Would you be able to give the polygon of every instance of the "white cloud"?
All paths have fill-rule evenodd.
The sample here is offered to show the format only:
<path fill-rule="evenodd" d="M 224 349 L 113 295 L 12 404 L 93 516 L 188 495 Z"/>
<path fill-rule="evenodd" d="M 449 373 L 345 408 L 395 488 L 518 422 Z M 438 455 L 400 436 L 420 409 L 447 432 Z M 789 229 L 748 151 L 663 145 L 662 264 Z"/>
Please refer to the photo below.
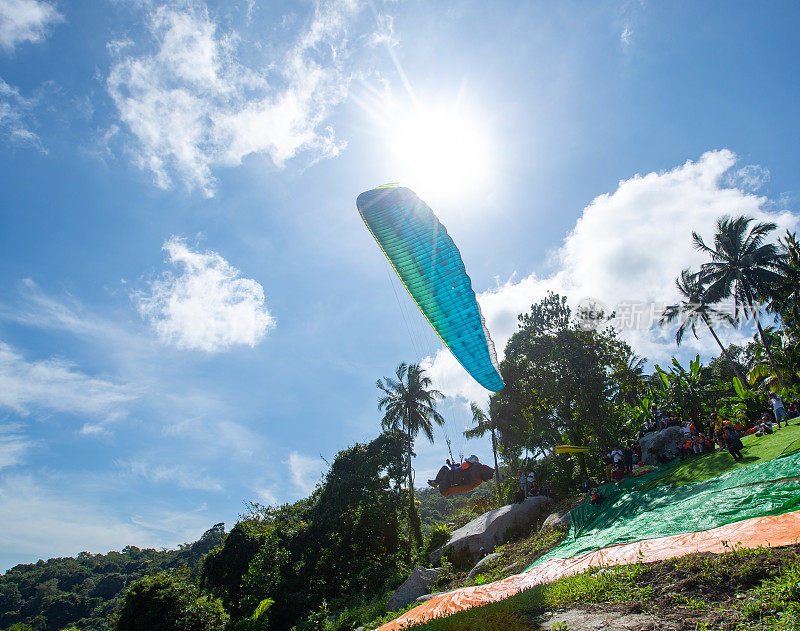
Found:
<path fill-rule="evenodd" d="M 197 489 L 207 491 L 220 491 L 224 488 L 219 481 L 203 473 L 194 466 L 183 464 L 173 464 L 169 465 L 161 463 L 153 464 L 138 460 L 123 465 L 133 474 L 155 483 L 172 483 L 183 489 Z"/>
<path fill-rule="evenodd" d="M 276 506 L 280 503 L 273 487 L 263 486 L 253 488 L 253 490 L 256 494 L 258 501 L 267 506 Z"/>
<path fill-rule="evenodd" d="M 240 277 L 240 272 L 217 253 L 210 251 L 204 253 L 191 250 L 181 238 L 173 237 L 162 246 L 168 255 L 168 261 L 181 269 L 178 276 L 168 271 L 150 283 L 149 292 L 133 293 L 141 315 L 148 319 L 162 341 L 180 348 L 216 352 L 238 344 L 254 347 L 275 324 L 265 304 L 263 287 L 254 280 Z"/>
<path fill-rule="evenodd" d="M 630 45 L 633 32 L 630 27 L 626 25 L 620 35 L 620 40 L 623 48 L 627 48 Z"/>
<path fill-rule="evenodd" d="M 10 85 L 0 78 L 0 137 L 6 138 L 12 144 L 32 147 L 46 154 L 46 152 L 37 134 L 31 131 L 32 122 L 32 112 L 39 100 L 35 98 L 26 98 L 21 95 L 18 88 Z"/>
<path fill-rule="evenodd" d="M 614 309 L 625 303 L 644 304 L 643 327 L 622 329 L 622 336 L 630 342 L 637 353 L 653 361 L 663 362 L 676 353 L 673 329 L 648 328 L 648 305 L 657 307 L 678 298 L 674 282 L 681 269 L 688 267 L 696 269 L 705 261 L 704 255 L 691 246 L 691 232 L 695 229 L 709 241 L 713 235 L 717 219 L 722 216 L 743 214 L 778 224 L 777 236 L 787 228 L 796 229 L 797 216 L 787 212 L 769 213 L 770 200 L 751 193 L 739 179 L 739 189 L 733 185 L 730 176 L 737 157 L 729 149 L 704 153 L 698 161 L 690 161 L 669 171 L 635 176 L 620 182 L 616 191 L 596 197 L 585 209 L 556 255 L 556 269 L 549 277 L 539 278 L 533 275 L 507 283 L 477 295 L 500 358 L 508 339 L 517 329 L 517 314 L 524 313 L 549 290 L 568 296 L 573 307 L 581 298 L 592 297 Z M 441 352 L 426 362 L 438 387 L 447 394 L 482 400 L 487 392 L 474 383 L 449 353 Z M 686 353 L 717 354 L 718 348 L 712 338 L 701 331 L 701 340 L 686 335 L 681 349 Z M 719 332 L 724 343 L 750 338 L 752 332 L 721 328 Z"/>
<path fill-rule="evenodd" d="M 32 442 L 25 438 L 21 431 L 22 427 L 18 425 L 4 423 L 0 428 L 0 469 L 14 466 L 22 463 L 25 454 L 32 445 Z"/>
<path fill-rule="evenodd" d="M 770 171 L 766 168 L 759 165 L 746 165 L 731 173 L 728 179 L 728 183 L 732 186 L 736 187 L 748 192 L 756 192 L 763 188 L 770 179 Z"/>
<path fill-rule="evenodd" d="M 17 44 L 27 42 L 38 42 L 43 40 L 46 36 L 51 25 L 63 21 L 63 17 L 52 4 L 38 0 L 0 0 L 0 47 L 9 52 L 13 52 Z"/>
<path fill-rule="evenodd" d="M 149 12 L 150 31 L 157 50 L 149 54 L 118 57 L 127 47 L 117 47 L 118 59 L 108 75 L 107 86 L 122 119 L 138 142 L 137 161 L 140 167 L 153 173 L 157 186 L 168 188 L 176 174 L 190 189 L 197 187 L 207 195 L 214 195 L 214 167 L 239 165 L 248 154 L 266 154 L 278 168 L 303 151 L 308 153 L 312 161 L 337 155 L 343 145 L 335 137 L 331 127 L 323 125 L 333 107 L 345 99 L 348 79 L 344 71 L 348 22 L 359 10 L 356 0 L 323 0 L 315 6 L 313 18 L 296 40 L 263 66 L 247 67 L 236 59 L 236 45 L 241 43 L 236 32 L 221 33 L 203 3 L 193 2 L 180 11 L 164 5 Z"/>
<path fill-rule="evenodd" d="M 234 454 L 238 459 L 245 459 L 265 453 L 268 449 L 263 436 L 240 424 L 230 420 L 211 418 L 195 417 L 165 426 L 163 433 L 167 436 L 177 436 L 191 439 L 203 446 L 204 452 L 208 455 L 224 456 L 229 457 Z"/>
<path fill-rule="evenodd" d="M 107 418 L 118 413 L 120 407 L 135 398 L 135 394 L 129 387 L 87 375 L 77 370 L 72 363 L 56 358 L 37 361 L 29 361 L 7 344 L 0 341 L 0 406 L 9 408 L 20 414 L 28 414 L 32 408 L 75 414 L 85 414 Z"/>
<path fill-rule="evenodd" d="M 383 44 L 390 48 L 394 48 L 399 44 L 399 40 L 395 33 L 394 26 L 394 16 L 384 13 L 379 13 L 376 17 L 376 31 L 371 35 L 369 41 L 372 46 Z"/>
<path fill-rule="evenodd" d="M 303 455 L 296 451 L 292 451 L 286 463 L 289 466 L 292 484 L 295 492 L 298 496 L 305 497 L 311 494 L 319 481 L 321 473 L 324 467 L 324 463 L 320 458 L 316 458 Z"/>

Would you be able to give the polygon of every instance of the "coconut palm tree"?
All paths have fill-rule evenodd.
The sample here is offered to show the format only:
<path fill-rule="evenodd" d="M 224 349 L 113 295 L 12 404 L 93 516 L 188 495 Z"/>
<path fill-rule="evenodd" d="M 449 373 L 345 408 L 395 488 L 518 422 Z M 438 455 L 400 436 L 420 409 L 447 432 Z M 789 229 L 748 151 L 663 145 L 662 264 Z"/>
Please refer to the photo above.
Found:
<path fill-rule="evenodd" d="M 771 289 L 771 301 L 767 306 L 767 310 L 778 314 L 786 326 L 790 328 L 797 328 L 800 323 L 800 243 L 797 242 L 795 233 L 790 233 L 788 229 L 784 240 L 779 239 L 779 279 Z"/>
<path fill-rule="evenodd" d="M 416 508 L 411 460 L 413 453 L 413 443 L 420 430 L 430 442 L 434 442 L 433 429 L 433 421 L 441 426 L 445 421 L 436 409 L 436 401 L 445 397 L 442 393 L 431 387 L 432 381 L 418 364 L 407 364 L 403 362 L 395 371 L 396 379 L 390 378 L 378 379 L 377 386 L 383 394 L 378 402 L 378 410 L 384 412 L 382 426 L 385 431 L 402 431 L 405 435 L 407 443 L 407 472 L 409 495 L 409 523 L 411 532 L 421 546 L 422 539 L 418 514 Z"/>
<path fill-rule="evenodd" d="M 463 432 L 466 438 L 475 438 L 482 437 L 488 430 L 491 434 L 495 469 L 495 479 L 499 502 L 502 504 L 502 499 L 499 474 L 497 454 L 496 426 L 492 418 L 488 415 L 479 407 L 477 403 L 473 402 L 470 405 L 475 426 Z"/>
<path fill-rule="evenodd" d="M 681 296 L 681 302 L 666 307 L 662 313 L 659 324 L 665 326 L 680 318 L 681 322 L 676 332 L 676 342 L 679 347 L 683 336 L 688 328 L 697 339 L 697 325 L 701 322 L 705 324 L 719 346 L 723 354 L 742 383 L 746 383 L 739 367 L 733 360 L 715 332 L 711 321 L 715 319 L 733 325 L 735 321 L 732 315 L 714 308 L 706 299 L 706 290 L 698 274 L 694 273 L 688 269 L 684 269 L 676 280 L 676 286 Z"/>
<path fill-rule="evenodd" d="M 718 220 L 713 249 L 706 244 L 697 232 L 691 233 L 695 248 L 709 255 L 712 261 L 701 265 L 700 280 L 706 287 L 706 299 L 712 304 L 733 295 L 736 315 L 740 317 L 748 309 L 754 318 L 765 351 L 782 387 L 784 382 L 778 371 L 767 339 L 760 322 L 760 299 L 770 294 L 771 290 L 780 279 L 778 249 L 774 243 L 765 243 L 765 239 L 777 226 L 772 222 L 760 222 L 750 227 L 753 218 L 741 216 L 736 218 L 723 217 Z"/>
<path fill-rule="evenodd" d="M 761 348 L 757 347 L 752 367 L 749 373 L 750 383 L 755 385 L 761 380 L 760 385 L 762 389 L 769 391 L 775 389 L 780 376 L 791 381 L 800 381 L 800 344 L 784 332 L 777 331 L 770 327 L 765 328 L 765 334 L 770 341 L 770 345 L 773 350 L 773 359 L 779 370 L 774 370 Z"/>

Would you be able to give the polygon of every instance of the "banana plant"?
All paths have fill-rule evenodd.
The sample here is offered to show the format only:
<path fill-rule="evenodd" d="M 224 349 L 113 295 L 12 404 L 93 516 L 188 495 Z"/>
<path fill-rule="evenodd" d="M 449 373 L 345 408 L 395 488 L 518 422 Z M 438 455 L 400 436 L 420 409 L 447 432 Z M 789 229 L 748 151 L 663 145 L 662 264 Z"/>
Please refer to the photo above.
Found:
<path fill-rule="evenodd" d="M 723 415 L 736 418 L 747 423 L 754 423 L 759 419 L 762 412 L 767 406 L 764 395 L 745 389 L 738 377 L 733 377 L 732 382 L 734 392 L 732 396 L 725 397 L 720 400 L 722 407 L 721 411 Z"/>

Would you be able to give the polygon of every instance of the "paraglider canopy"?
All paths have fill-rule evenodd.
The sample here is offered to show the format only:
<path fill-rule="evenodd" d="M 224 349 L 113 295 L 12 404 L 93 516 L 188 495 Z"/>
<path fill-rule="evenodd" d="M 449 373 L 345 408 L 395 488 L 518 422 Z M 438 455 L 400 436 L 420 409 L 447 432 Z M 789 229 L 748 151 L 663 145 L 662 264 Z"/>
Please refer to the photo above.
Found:
<path fill-rule="evenodd" d="M 499 371 L 495 350 L 458 248 L 432 210 L 409 189 L 392 184 L 366 191 L 357 197 L 357 207 L 365 223 L 414 301 L 447 348 L 474 379 L 486 389 L 495 392 L 505 387 Z"/>

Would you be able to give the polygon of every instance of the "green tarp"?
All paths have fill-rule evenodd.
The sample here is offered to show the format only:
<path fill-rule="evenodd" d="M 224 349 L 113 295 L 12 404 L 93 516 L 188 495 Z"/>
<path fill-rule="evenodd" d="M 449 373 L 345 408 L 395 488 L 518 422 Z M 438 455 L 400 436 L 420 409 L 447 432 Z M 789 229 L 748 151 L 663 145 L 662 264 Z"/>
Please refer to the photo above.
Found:
<path fill-rule="evenodd" d="M 616 485 L 610 484 L 602 487 L 604 502 L 596 506 L 586 503 L 571 511 L 571 532 L 565 542 L 537 561 L 531 567 L 553 558 L 566 559 L 584 552 L 596 550 L 612 545 L 705 530 L 753 517 L 779 514 L 800 509 L 800 453 L 795 452 L 776 459 L 736 469 L 712 479 L 676 487 L 660 485 L 648 490 L 638 490 L 665 473 L 663 469 L 640 478 L 628 479 Z"/>

